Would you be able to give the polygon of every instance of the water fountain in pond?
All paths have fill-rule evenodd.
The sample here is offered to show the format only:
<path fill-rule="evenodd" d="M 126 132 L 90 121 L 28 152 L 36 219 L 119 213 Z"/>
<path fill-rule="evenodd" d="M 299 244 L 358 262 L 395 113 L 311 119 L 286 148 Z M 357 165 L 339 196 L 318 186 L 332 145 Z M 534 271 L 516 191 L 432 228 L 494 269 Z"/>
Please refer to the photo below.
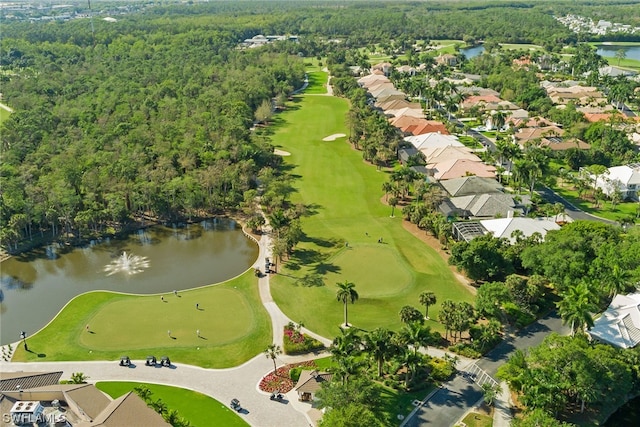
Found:
<path fill-rule="evenodd" d="M 130 254 L 125 251 L 114 261 L 104 267 L 104 271 L 110 276 L 117 273 L 121 273 L 131 275 L 139 273 L 149 267 L 149 263 L 148 258 Z"/>

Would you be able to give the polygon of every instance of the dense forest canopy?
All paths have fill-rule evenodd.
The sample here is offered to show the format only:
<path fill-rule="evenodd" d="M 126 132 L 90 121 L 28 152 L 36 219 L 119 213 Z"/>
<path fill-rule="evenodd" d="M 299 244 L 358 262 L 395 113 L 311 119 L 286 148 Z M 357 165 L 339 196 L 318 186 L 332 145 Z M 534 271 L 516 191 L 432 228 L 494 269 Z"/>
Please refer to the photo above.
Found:
<path fill-rule="evenodd" d="M 409 47 L 415 40 L 452 39 L 540 43 L 549 49 L 577 42 L 577 37 L 554 17 L 575 2 L 490 1 L 394 2 L 219 2 L 204 3 L 154 2 L 127 3 L 128 12 L 118 15 L 117 20 L 105 21 L 100 11 L 116 10 L 123 2 L 95 2 L 92 11 L 85 2 L 75 2 L 73 14 L 93 13 L 94 19 L 79 17 L 65 21 L 31 21 L 1 17 L 3 29 L 0 60 L 3 101 L 16 111 L 2 125 L 0 142 L 2 147 L 0 224 L 3 244 L 13 244 L 38 232 L 78 236 L 115 230 L 137 216 L 148 215 L 160 219 L 178 219 L 239 209 L 259 183 L 273 182 L 279 160 L 265 135 L 249 131 L 264 104 L 287 96 L 304 81 L 304 65 L 300 56 L 337 56 L 346 49 L 386 44 Z M 594 1 L 578 4 L 585 15 L 618 18 L 634 3 Z M 298 34 L 300 43 L 282 42 L 255 49 L 238 49 L 238 43 L 257 34 Z M 392 143 L 381 158 L 386 164 Z"/>

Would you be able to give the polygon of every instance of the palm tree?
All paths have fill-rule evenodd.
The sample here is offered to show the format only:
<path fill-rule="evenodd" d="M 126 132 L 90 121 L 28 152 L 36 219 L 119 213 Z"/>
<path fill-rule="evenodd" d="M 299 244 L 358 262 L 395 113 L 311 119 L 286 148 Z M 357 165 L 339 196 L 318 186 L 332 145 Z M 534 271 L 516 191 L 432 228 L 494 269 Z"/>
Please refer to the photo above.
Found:
<path fill-rule="evenodd" d="M 277 370 L 276 363 L 276 359 L 282 352 L 281 347 L 275 344 L 270 344 L 264 351 L 265 356 L 273 361 L 274 369 L 274 375 L 276 371 Z"/>
<path fill-rule="evenodd" d="M 164 420 L 168 423 L 173 426 L 177 425 L 180 421 L 180 417 L 178 411 L 175 409 L 169 409 L 163 416 Z"/>
<path fill-rule="evenodd" d="M 609 291 L 610 296 L 614 296 L 621 292 L 623 292 L 630 286 L 630 282 L 631 276 L 629 271 L 621 267 L 617 264 L 615 264 L 606 275 L 604 280 L 606 287 Z"/>
<path fill-rule="evenodd" d="M 393 333 L 387 329 L 377 328 L 365 335 L 364 348 L 376 362 L 377 364 L 378 377 L 382 377 L 383 371 L 383 366 L 388 357 L 394 353 L 396 349 L 392 342 Z"/>
<path fill-rule="evenodd" d="M 84 374 L 84 373 L 79 372 L 77 373 L 72 373 L 70 381 L 71 384 L 82 384 L 86 383 L 89 377 Z"/>
<path fill-rule="evenodd" d="M 562 300 L 557 303 L 558 310 L 560 315 L 563 320 L 564 324 L 570 324 L 571 332 L 571 337 L 575 336 L 575 331 L 583 331 L 585 327 L 590 328 L 595 324 L 590 313 L 596 311 L 597 307 L 593 302 L 593 295 L 586 282 L 582 282 L 568 288 L 565 292 L 561 294 Z"/>
<path fill-rule="evenodd" d="M 346 280 L 341 283 L 337 283 L 338 289 L 336 294 L 337 300 L 344 304 L 344 323 L 345 327 L 349 327 L 348 320 L 348 314 L 347 303 L 349 302 L 353 303 L 360 298 L 355 288 L 355 284 Z"/>
<path fill-rule="evenodd" d="M 423 292 L 419 295 L 419 303 L 425 306 L 425 319 L 429 320 L 428 312 L 429 306 L 432 305 L 436 304 L 437 300 L 435 293 L 427 291 Z"/>
<path fill-rule="evenodd" d="M 411 346 L 413 348 L 413 352 L 417 354 L 420 347 L 426 347 L 432 343 L 431 329 L 427 326 L 424 326 L 417 322 L 412 322 L 404 326 L 398 333 L 398 339 L 402 344 Z"/>
<path fill-rule="evenodd" d="M 330 351 L 335 359 L 339 359 L 351 356 L 355 356 L 360 353 L 361 349 L 362 340 L 356 328 L 340 328 L 340 334 L 335 337 L 330 347 Z"/>
<path fill-rule="evenodd" d="M 359 373 L 360 369 L 363 363 L 354 357 L 348 356 L 350 357 L 343 358 L 339 360 L 337 366 L 333 368 L 333 372 L 337 377 L 341 379 L 343 385 L 347 382 L 350 377 Z"/>
<path fill-rule="evenodd" d="M 402 322 L 406 324 L 413 323 L 417 323 L 424 324 L 424 319 L 422 315 L 419 310 L 412 306 L 406 305 L 401 308 L 399 315 Z"/>
<path fill-rule="evenodd" d="M 151 401 L 148 405 L 158 413 L 162 415 L 162 414 L 166 413 L 167 409 L 167 405 L 161 400 L 163 399 L 159 399 L 155 401 Z"/>
<path fill-rule="evenodd" d="M 146 402 L 148 403 L 151 397 L 152 393 L 146 386 L 142 385 L 134 387 L 134 391 L 135 393 Z"/>

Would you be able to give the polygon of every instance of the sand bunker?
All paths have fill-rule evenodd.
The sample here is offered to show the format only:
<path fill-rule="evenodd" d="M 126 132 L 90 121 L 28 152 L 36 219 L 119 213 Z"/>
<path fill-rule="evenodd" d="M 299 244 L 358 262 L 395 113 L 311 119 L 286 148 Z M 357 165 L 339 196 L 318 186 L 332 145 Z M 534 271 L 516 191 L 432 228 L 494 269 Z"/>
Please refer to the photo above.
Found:
<path fill-rule="evenodd" d="M 341 138 L 346 136 L 346 134 L 342 133 L 337 133 L 339 134 L 334 134 L 323 138 L 323 141 L 333 141 L 337 139 L 337 138 Z"/>
<path fill-rule="evenodd" d="M 291 154 L 289 152 L 277 149 L 274 149 L 274 154 L 280 156 L 290 156 Z"/>

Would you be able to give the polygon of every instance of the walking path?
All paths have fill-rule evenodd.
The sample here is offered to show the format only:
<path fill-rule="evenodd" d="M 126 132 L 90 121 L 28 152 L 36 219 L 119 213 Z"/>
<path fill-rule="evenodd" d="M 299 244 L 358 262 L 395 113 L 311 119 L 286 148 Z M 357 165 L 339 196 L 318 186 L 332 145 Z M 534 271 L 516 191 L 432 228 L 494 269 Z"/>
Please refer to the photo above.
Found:
<path fill-rule="evenodd" d="M 311 409 L 310 405 L 298 404 L 296 393 L 292 391 L 287 396 L 287 404 L 271 401 L 268 393 L 262 392 L 257 388 L 262 377 L 273 370 L 272 361 L 261 354 L 240 366 L 228 369 L 206 369 L 190 365 L 176 364 L 172 368 L 146 367 L 143 360 L 133 361 L 135 368 L 120 367 L 117 361 L 89 361 L 20 363 L 0 361 L 0 370 L 4 372 L 27 371 L 63 371 L 63 378 L 68 379 L 72 373 L 81 372 L 88 376 L 91 382 L 106 381 L 126 381 L 143 382 L 176 386 L 196 391 L 212 397 L 226 405 L 234 398 L 239 399 L 244 410 L 241 415 L 251 426 L 302 426 L 306 427 L 310 424 L 304 412 Z M 290 320 L 277 306 L 272 299 L 269 288 L 269 274 L 264 274 L 258 280 L 261 299 L 272 320 L 274 343 L 282 347 L 283 341 L 283 328 Z M 264 233 L 258 242 L 259 256 L 254 268 L 264 267 L 264 258 L 270 255 L 270 234 Z M 283 355 L 278 358 L 279 365 L 307 360 L 309 356 L 289 356 Z M 305 330 L 303 331 L 329 345 L 331 341 Z M 22 343 L 11 344 L 14 348 Z"/>

